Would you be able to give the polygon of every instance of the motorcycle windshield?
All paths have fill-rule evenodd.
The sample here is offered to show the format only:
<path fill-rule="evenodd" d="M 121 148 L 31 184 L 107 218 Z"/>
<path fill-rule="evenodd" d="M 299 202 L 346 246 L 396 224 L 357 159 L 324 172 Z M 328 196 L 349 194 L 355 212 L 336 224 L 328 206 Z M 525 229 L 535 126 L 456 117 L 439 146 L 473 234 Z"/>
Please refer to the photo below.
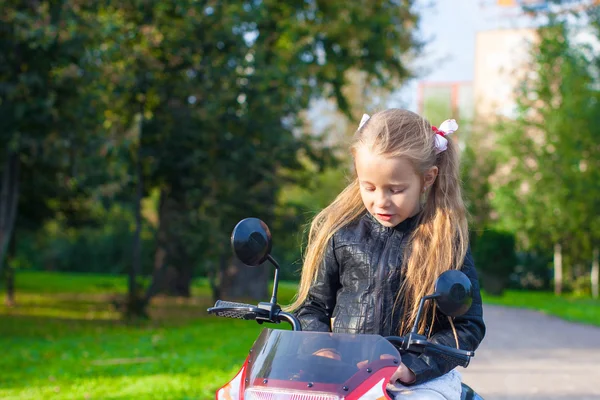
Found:
<path fill-rule="evenodd" d="M 337 334 L 317 332 L 288 331 L 264 329 L 251 350 L 247 365 L 245 399 L 338 399 L 351 393 L 366 381 L 375 378 L 387 382 L 398 365 L 400 358 L 399 353 L 393 345 L 379 335 L 367 335 Z M 315 397 L 315 391 L 321 394 Z"/>

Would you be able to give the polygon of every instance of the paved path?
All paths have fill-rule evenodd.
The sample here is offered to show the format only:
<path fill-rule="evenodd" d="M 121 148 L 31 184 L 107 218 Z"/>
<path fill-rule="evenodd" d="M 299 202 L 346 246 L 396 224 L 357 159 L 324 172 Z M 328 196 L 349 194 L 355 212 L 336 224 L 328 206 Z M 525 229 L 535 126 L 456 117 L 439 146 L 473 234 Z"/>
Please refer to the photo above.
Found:
<path fill-rule="evenodd" d="M 485 305 L 484 316 L 487 328 L 486 336 L 467 369 L 460 369 L 463 376 L 463 380 L 487 400 L 600 400 L 600 328 L 571 323 L 533 311 Z"/>

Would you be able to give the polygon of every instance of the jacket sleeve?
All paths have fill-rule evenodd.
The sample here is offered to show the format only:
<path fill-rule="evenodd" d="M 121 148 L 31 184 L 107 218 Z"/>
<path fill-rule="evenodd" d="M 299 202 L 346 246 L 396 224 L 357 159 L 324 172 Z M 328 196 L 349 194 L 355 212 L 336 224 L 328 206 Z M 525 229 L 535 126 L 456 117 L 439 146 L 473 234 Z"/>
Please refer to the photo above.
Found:
<path fill-rule="evenodd" d="M 473 295 L 472 305 L 466 314 L 453 319 L 458 339 L 460 350 L 475 351 L 483 339 L 486 330 L 483 318 L 482 302 L 479 283 L 470 249 L 468 249 L 462 270 L 468 277 L 472 283 Z M 416 379 L 411 385 L 422 383 L 443 375 L 453 369 L 455 365 L 444 360 L 426 355 L 416 355 L 407 353 L 402 355 L 402 362 L 415 373 Z M 434 334 L 428 339 L 432 342 L 456 348 L 456 342 L 454 334 L 447 317 L 438 312 L 436 316 L 436 324 L 432 328 Z"/>
<path fill-rule="evenodd" d="M 336 303 L 337 292 L 340 287 L 339 269 L 339 265 L 334 252 L 334 239 L 332 238 L 327 245 L 323 261 L 317 273 L 316 281 L 312 285 L 309 290 L 306 300 L 295 312 L 296 317 L 300 320 L 303 330 L 310 331 L 314 331 L 331 332 L 331 319 Z"/>

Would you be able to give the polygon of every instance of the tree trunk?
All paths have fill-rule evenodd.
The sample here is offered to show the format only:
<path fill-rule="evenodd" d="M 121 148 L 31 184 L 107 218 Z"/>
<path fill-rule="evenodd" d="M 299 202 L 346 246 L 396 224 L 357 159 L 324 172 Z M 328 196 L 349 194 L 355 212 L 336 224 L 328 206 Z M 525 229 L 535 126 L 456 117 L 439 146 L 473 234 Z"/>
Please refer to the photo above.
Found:
<path fill-rule="evenodd" d="M 154 265 L 152 277 L 152 280 L 146 291 L 144 302 L 148 304 L 154 296 L 164 291 L 165 278 L 168 266 L 167 261 L 167 252 L 164 246 L 157 242 L 154 260 Z"/>
<path fill-rule="evenodd" d="M 268 294 L 268 279 L 271 269 L 266 265 L 262 265 L 258 267 L 250 267 L 243 264 L 233 256 L 224 271 L 221 279 L 220 294 L 223 300 L 249 300 L 268 301 L 270 297 Z"/>
<path fill-rule="evenodd" d="M 168 262 L 167 239 L 167 224 L 168 222 L 166 208 L 166 199 L 167 195 L 164 189 L 161 189 L 159 201 L 158 214 L 158 224 L 155 244 L 156 248 L 154 258 L 154 264 L 152 280 L 146 292 L 144 300 L 146 305 L 150 302 L 152 298 L 164 290 L 164 284 Z"/>
<path fill-rule="evenodd" d="M 5 162 L 3 167 L 2 180 L 0 183 L 0 276 L 1 276 L 8 247 L 12 237 L 16 218 L 19 193 L 19 186 L 20 164 L 19 154 L 15 151 L 8 149 Z"/>
<path fill-rule="evenodd" d="M 15 273 L 13 265 L 7 265 L 5 274 L 6 284 L 5 282 L 6 292 L 5 303 L 7 307 L 14 307 L 16 303 L 15 298 L 15 290 L 14 277 Z"/>
<path fill-rule="evenodd" d="M 221 279 L 226 269 L 228 260 L 228 255 L 222 254 L 219 258 L 219 262 L 215 265 L 211 265 L 211 268 L 208 268 L 208 273 L 207 273 L 212 294 L 212 298 L 214 302 L 221 299 Z"/>
<path fill-rule="evenodd" d="M 191 284 L 193 276 L 192 268 L 187 265 L 179 268 L 172 268 L 173 274 L 167 282 L 169 291 L 168 294 L 180 297 L 184 297 L 189 298 L 191 295 Z"/>
<path fill-rule="evenodd" d="M 166 295 L 181 297 L 191 297 L 191 285 L 193 274 L 193 262 L 189 254 L 185 241 L 176 228 L 168 232 L 169 262 L 164 284 L 165 289 L 164 291 Z"/>
<path fill-rule="evenodd" d="M 562 247 L 560 243 L 556 243 L 554 247 L 554 289 L 555 295 L 562 295 L 562 285 L 563 281 L 562 272 L 563 271 L 562 264 Z"/>
<path fill-rule="evenodd" d="M 136 167 L 138 179 L 136 196 L 134 205 L 135 219 L 135 230 L 133 239 L 132 260 L 132 268 L 130 269 L 129 280 L 129 295 L 136 294 L 137 288 L 136 280 L 140 273 L 141 267 L 140 263 L 141 261 L 141 227 L 142 223 L 141 218 L 141 204 L 143 193 L 143 186 L 141 174 L 141 168 L 139 161 Z"/>
<path fill-rule="evenodd" d="M 593 251 L 593 257 L 591 275 L 591 284 L 592 296 L 594 299 L 598 299 L 599 293 L 599 277 L 600 273 L 599 260 L 599 250 L 596 246 Z"/>
<path fill-rule="evenodd" d="M 16 254 L 16 233 L 13 232 L 13 236 L 9 248 L 8 255 L 7 260 L 8 258 L 5 275 L 6 283 L 5 282 L 6 292 L 5 303 L 7 307 L 14 307 L 16 303 L 15 298 L 15 269 L 13 263 L 15 262 Z"/>
<path fill-rule="evenodd" d="M 142 226 L 141 205 L 143 197 L 143 189 L 142 152 L 142 122 L 144 118 L 140 117 L 139 128 L 139 141 L 136 160 L 136 168 L 135 168 L 137 180 L 136 195 L 134 202 L 135 224 L 135 229 L 132 248 L 132 263 L 129 271 L 128 290 L 128 297 L 126 314 L 129 316 L 140 316 L 147 317 L 144 299 L 139 296 L 137 284 L 137 278 L 141 272 L 141 232 Z"/>
<path fill-rule="evenodd" d="M 169 197 L 166 190 L 161 190 L 159 205 L 159 224 L 158 228 L 154 261 L 154 269 L 151 283 L 145 295 L 145 302 L 147 303 L 155 296 L 161 293 L 172 296 L 191 297 L 191 291 L 192 271 L 191 267 L 186 267 L 190 264 L 186 256 L 185 248 L 178 243 L 178 238 L 176 234 L 176 229 L 172 229 L 172 224 L 177 218 L 177 214 L 181 208 L 176 201 Z M 178 264 L 176 267 L 171 264 Z"/>

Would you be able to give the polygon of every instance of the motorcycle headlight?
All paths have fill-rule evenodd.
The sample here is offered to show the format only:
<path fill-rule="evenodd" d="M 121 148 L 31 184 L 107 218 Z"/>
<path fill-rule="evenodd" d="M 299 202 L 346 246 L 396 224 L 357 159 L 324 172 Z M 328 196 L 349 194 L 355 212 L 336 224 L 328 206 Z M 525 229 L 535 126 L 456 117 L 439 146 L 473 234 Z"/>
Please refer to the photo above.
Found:
<path fill-rule="evenodd" d="M 310 392 L 302 392 L 284 389 L 270 388 L 257 388 L 255 387 L 246 389 L 244 393 L 244 399 L 247 400 L 340 400 L 340 398 L 336 395 L 328 393 Z"/>

